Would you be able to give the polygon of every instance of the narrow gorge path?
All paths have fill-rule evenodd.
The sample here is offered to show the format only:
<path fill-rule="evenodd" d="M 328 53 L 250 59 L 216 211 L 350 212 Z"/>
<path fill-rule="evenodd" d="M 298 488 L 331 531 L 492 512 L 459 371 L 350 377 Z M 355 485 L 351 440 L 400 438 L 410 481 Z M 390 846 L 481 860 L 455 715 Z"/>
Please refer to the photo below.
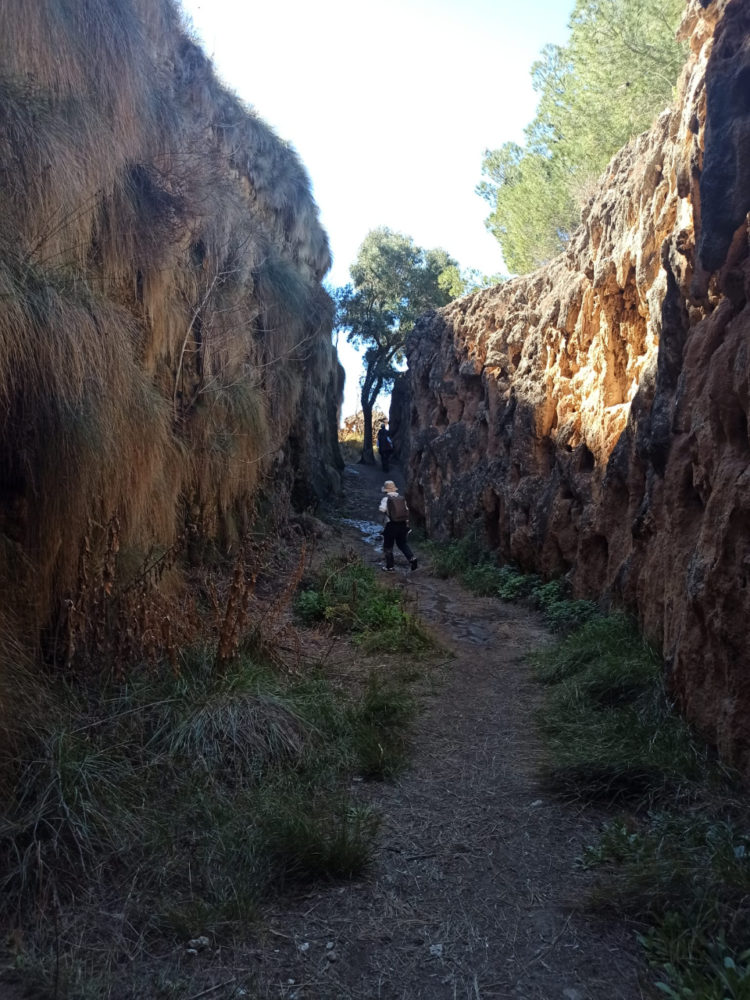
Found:
<path fill-rule="evenodd" d="M 633 930 L 586 913 L 583 905 L 594 878 L 577 864 L 585 846 L 596 839 L 596 820 L 542 792 L 537 781 L 541 747 L 533 719 L 543 694 L 533 680 L 525 656 L 551 638 L 530 609 L 468 594 L 454 581 L 434 578 L 420 552 L 420 570 L 409 574 L 397 552 L 398 573 L 388 579 L 408 590 L 420 615 L 452 654 L 424 704 L 416 726 L 414 754 L 408 769 L 394 784 L 358 783 L 353 791 L 379 811 L 383 821 L 375 863 L 365 879 L 350 884 L 319 888 L 278 902 L 267 915 L 267 931 L 256 953 L 259 997 L 293 1000 L 483 1000 L 506 997 L 527 1000 L 631 1000 L 644 996 L 639 984 L 640 967 Z M 346 469 L 342 538 L 376 566 L 383 558 L 354 522 L 375 520 L 384 475 L 377 469 L 354 465 Z M 389 475 L 402 484 L 399 469 Z"/>

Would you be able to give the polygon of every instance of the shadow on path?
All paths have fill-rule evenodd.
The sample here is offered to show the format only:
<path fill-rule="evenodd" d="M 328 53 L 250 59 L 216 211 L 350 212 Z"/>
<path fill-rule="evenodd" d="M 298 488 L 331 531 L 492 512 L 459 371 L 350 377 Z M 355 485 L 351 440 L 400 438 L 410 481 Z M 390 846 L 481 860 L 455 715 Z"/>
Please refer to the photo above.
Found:
<path fill-rule="evenodd" d="M 388 576 L 395 586 L 406 587 L 418 611 L 452 654 L 419 719 L 411 768 L 394 784 L 355 782 L 352 793 L 377 807 L 383 818 L 379 852 L 371 874 L 362 882 L 319 889 L 275 905 L 269 915 L 273 973 L 261 975 L 261 997 L 316 1000 L 629 1000 L 642 997 L 634 937 L 625 927 L 586 914 L 583 907 L 592 878 L 577 865 L 581 853 L 597 836 L 594 821 L 540 792 L 536 777 L 542 749 L 533 720 L 542 696 L 529 671 L 526 655 L 550 639 L 542 624 L 528 608 L 470 595 L 453 581 L 434 578 L 421 554 L 417 573 Z M 351 524 L 376 519 L 384 475 L 374 467 L 348 466 L 345 475 L 346 492 L 341 502 L 341 542 L 354 548 L 367 561 L 378 562 L 371 543 Z M 398 467 L 388 477 L 404 485 Z"/>

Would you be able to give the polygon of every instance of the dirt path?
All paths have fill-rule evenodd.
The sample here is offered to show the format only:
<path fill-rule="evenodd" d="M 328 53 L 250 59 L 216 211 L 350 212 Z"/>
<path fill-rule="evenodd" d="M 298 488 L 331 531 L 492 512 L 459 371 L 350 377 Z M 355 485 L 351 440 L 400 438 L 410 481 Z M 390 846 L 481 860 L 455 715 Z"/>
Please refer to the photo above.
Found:
<path fill-rule="evenodd" d="M 416 573 L 403 571 L 403 558 L 398 553 L 394 585 L 407 587 L 416 599 L 419 612 L 455 654 L 418 722 L 415 754 L 409 771 L 393 785 L 359 783 L 355 792 L 374 804 L 384 818 L 378 855 L 369 877 L 358 883 L 321 889 L 278 903 L 268 917 L 270 930 L 258 951 L 258 997 L 297 1000 L 489 1000 L 496 997 L 535 1000 L 633 1000 L 644 995 L 638 985 L 640 968 L 632 932 L 587 916 L 581 906 L 591 879 L 575 862 L 595 836 L 594 821 L 540 793 L 536 778 L 540 747 L 532 719 L 541 697 L 523 657 L 549 637 L 528 609 L 472 596 L 453 582 L 433 578 L 424 559 Z M 342 516 L 353 522 L 375 519 L 383 476 L 376 468 L 348 467 Z M 375 565 L 383 558 L 353 525 L 344 525 L 342 537 Z M 390 474 L 400 483 L 400 469 Z"/>

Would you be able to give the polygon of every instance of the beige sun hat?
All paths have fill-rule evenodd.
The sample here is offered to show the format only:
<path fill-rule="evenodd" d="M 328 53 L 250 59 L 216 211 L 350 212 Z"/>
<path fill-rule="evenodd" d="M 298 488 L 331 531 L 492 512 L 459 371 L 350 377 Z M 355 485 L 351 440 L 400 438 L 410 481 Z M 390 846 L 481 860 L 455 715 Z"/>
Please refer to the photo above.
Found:
<path fill-rule="evenodd" d="M 398 492 L 398 490 L 394 482 L 389 480 L 384 483 L 382 490 L 383 493 Z"/>

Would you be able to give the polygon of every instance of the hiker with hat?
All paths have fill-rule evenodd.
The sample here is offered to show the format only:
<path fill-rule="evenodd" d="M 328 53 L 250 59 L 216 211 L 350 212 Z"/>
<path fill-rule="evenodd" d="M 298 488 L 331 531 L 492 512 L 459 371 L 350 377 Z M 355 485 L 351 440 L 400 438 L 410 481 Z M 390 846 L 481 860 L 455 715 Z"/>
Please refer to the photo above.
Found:
<path fill-rule="evenodd" d="M 408 544 L 407 537 L 409 529 L 409 510 L 405 499 L 399 493 L 394 481 L 387 480 L 382 487 L 383 497 L 380 503 L 379 510 L 385 517 L 384 537 L 383 546 L 385 557 L 385 571 L 394 571 L 394 549 L 394 543 L 409 561 L 412 571 L 417 569 L 418 562 Z"/>

